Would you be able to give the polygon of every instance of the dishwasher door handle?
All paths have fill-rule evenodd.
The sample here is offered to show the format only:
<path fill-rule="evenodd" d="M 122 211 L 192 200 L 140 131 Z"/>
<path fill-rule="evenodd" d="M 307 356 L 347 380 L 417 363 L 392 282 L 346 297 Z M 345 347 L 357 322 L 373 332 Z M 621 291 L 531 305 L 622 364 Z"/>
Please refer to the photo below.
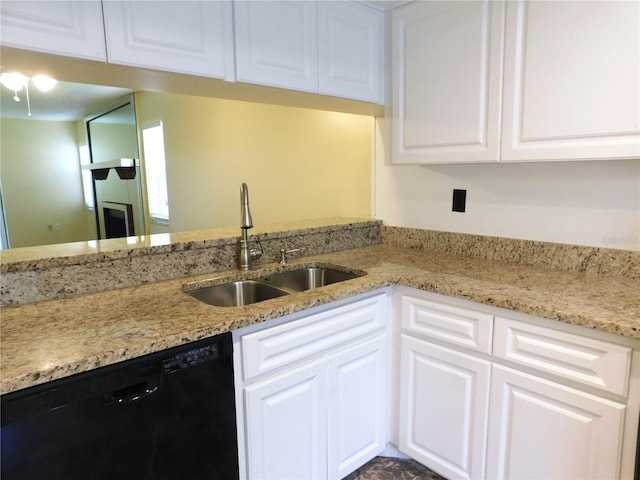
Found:
<path fill-rule="evenodd" d="M 139 400 L 154 394 L 160 389 L 161 378 L 159 375 L 158 377 L 150 378 L 140 382 L 126 386 L 104 394 L 104 401 L 106 405 L 117 405 L 128 404 Z"/>

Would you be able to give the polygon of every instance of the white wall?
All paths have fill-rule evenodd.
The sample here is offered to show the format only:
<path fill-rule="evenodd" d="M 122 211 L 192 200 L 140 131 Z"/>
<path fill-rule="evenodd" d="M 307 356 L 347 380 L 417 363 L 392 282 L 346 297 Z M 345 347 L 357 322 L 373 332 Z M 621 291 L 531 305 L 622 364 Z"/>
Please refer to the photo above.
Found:
<path fill-rule="evenodd" d="M 640 161 L 634 160 L 621 161 L 553 162 L 518 164 L 491 164 L 420 166 L 386 166 L 381 139 L 382 121 L 379 121 L 376 149 L 374 195 L 374 216 L 383 219 L 385 224 L 434 230 L 632 250 L 640 250 Z M 467 189 L 466 213 L 451 212 L 452 189 Z"/>

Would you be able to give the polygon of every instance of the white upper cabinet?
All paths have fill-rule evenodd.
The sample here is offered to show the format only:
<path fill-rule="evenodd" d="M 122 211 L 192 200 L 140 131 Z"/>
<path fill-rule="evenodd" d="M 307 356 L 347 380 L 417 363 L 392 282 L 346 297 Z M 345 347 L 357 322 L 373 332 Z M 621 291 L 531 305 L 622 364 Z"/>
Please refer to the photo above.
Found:
<path fill-rule="evenodd" d="M 101 1 L 97 0 L 75 1 L 27 1 L 3 0 L 0 4 L 0 37 L 2 45 L 48 53 L 102 61 L 106 60 Z"/>
<path fill-rule="evenodd" d="M 317 32 L 317 15 L 315 2 L 301 1 L 235 1 L 234 12 L 236 43 L 236 72 L 238 81 L 312 92 L 318 91 Z"/>
<path fill-rule="evenodd" d="M 503 2 L 483 1 L 457 2 L 447 1 L 414 2 L 392 12 L 392 97 L 391 102 L 393 163 L 427 163 L 482 162 L 498 160 L 502 44 Z"/>
<path fill-rule="evenodd" d="M 318 49 L 319 71 L 319 93 L 328 95 L 351 98 L 376 103 L 383 103 L 382 94 L 382 73 L 384 45 L 384 30 L 382 13 L 364 6 L 344 1 L 320 1 L 318 5 Z"/>
<path fill-rule="evenodd" d="M 5 0 L 0 3 L 1 43 L 6 46 L 80 58 L 106 61 L 110 63 L 236 81 L 376 103 L 383 103 L 384 13 L 369 6 L 346 0 L 319 1 L 307 0 L 155 0 L 145 1 L 115 0 L 27 1 Z"/>
<path fill-rule="evenodd" d="M 367 6 L 344 0 L 334 1 L 253 1 L 235 0 L 234 5 L 236 72 L 238 81 L 378 103 L 382 103 L 382 67 L 384 60 L 384 14 Z"/>
<path fill-rule="evenodd" d="M 232 9 L 230 1 L 177 1 L 141 2 L 104 0 L 104 14 L 108 60 L 113 63 L 219 78 L 233 79 L 233 40 Z"/>
<path fill-rule="evenodd" d="M 502 160 L 630 158 L 640 156 L 640 3 L 636 1 L 542 2 L 519 1 L 508 4 L 505 44 L 504 105 L 504 124 L 502 140 Z"/>
<path fill-rule="evenodd" d="M 392 12 L 392 99 L 390 111 L 392 163 L 462 163 L 469 162 L 578 160 L 640 157 L 640 3 L 623 1 L 521 1 L 502 2 L 414 2 Z"/>

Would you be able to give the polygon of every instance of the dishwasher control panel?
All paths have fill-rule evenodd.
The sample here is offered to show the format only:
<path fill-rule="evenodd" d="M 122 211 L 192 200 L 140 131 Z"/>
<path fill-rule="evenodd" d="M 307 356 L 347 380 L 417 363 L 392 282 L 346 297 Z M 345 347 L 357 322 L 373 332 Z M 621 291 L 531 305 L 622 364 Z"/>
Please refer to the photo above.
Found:
<path fill-rule="evenodd" d="M 179 353 L 163 362 L 163 372 L 168 373 L 198 365 L 209 361 L 216 360 L 219 356 L 218 344 L 214 344 L 184 352 Z"/>

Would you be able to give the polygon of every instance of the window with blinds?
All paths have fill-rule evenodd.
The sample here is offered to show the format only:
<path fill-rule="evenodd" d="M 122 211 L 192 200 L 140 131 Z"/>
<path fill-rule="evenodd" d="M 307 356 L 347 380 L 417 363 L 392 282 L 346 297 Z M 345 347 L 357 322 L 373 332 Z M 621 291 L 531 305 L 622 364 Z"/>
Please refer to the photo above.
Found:
<path fill-rule="evenodd" d="M 85 205 L 88 210 L 95 210 L 94 190 L 91 170 L 83 169 L 82 167 L 90 164 L 90 157 L 88 144 L 78 145 L 80 163 L 81 165 L 81 173 L 83 192 Z"/>
<path fill-rule="evenodd" d="M 147 190 L 149 214 L 152 222 L 165 225 L 169 225 L 169 211 L 166 170 L 163 129 L 162 122 L 155 122 L 143 125 L 142 131 L 145 167 L 145 176 Z"/>

